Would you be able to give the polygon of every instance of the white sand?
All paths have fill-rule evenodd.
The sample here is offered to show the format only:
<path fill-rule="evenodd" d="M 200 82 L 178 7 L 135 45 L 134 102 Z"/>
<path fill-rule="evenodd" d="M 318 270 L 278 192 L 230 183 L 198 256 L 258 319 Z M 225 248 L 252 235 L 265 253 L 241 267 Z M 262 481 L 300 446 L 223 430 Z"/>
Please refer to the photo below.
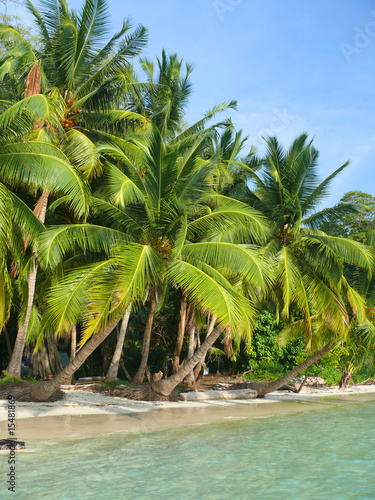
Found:
<path fill-rule="evenodd" d="M 120 414 L 138 413 L 157 409 L 186 408 L 200 408 L 216 406 L 226 406 L 240 401 L 210 401 L 152 402 L 134 401 L 119 397 L 108 396 L 98 393 L 85 390 L 76 389 L 71 386 L 69 390 L 63 389 L 65 396 L 64 400 L 50 403 L 16 402 L 17 419 L 45 416 L 79 415 Z M 341 392 L 338 387 L 320 388 L 304 388 L 301 393 L 297 394 L 286 391 L 277 391 L 269 394 L 264 398 L 252 400 L 241 400 L 241 404 L 254 405 L 286 401 L 297 401 L 320 397 L 375 393 L 375 385 L 354 385 Z M 7 401 L 0 401 L 0 421 L 7 421 Z"/>
<path fill-rule="evenodd" d="M 66 396 L 64 400 L 51 403 L 16 402 L 17 439 L 41 439 L 63 437 L 78 437 L 119 432 L 138 432 L 215 422 L 231 419 L 239 419 L 251 417 L 263 417 L 298 411 L 305 411 L 330 405 L 345 404 L 350 401 L 358 402 L 375 399 L 375 385 L 369 386 L 352 386 L 344 392 L 335 387 L 331 388 L 306 388 L 299 394 L 282 391 L 268 394 L 265 398 L 252 400 L 175 402 L 147 402 L 133 401 L 118 397 L 113 397 L 80 389 L 64 390 Z M 1 401 L 0 421 L 4 422 L 0 426 L 3 430 L 2 434 L 6 433 L 7 401 Z"/>

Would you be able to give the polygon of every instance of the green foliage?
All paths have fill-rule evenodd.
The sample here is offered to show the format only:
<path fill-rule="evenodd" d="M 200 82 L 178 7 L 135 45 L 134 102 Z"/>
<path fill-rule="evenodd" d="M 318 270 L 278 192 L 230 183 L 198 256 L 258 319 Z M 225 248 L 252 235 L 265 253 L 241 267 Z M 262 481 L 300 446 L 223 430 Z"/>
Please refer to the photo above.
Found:
<path fill-rule="evenodd" d="M 5 370 L 2 371 L 3 376 L 4 377 L 0 379 L 0 384 L 3 385 L 13 383 L 19 383 L 23 381 L 17 377 L 13 377 L 9 375 L 9 373 Z"/>
<path fill-rule="evenodd" d="M 299 364 L 301 356 L 306 355 L 305 346 L 302 336 L 288 343 L 282 347 L 278 344 L 278 338 L 283 326 L 282 323 L 277 323 L 275 315 L 271 312 L 267 310 L 263 310 L 259 315 L 254 331 L 252 341 L 247 369 L 254 368 L 246 377 L 252 380 L 258 379 L 267 380 L 272 380 L 277 379 L 295 366 Z"/>
<path fill-rule="evenodd" d="M 363 382 L 369 378 L 375 378 L 375 370 L 372 368 L 362 368 L 361 370 L 355 371 L 352 377 L 354 383 L 357 384 Z"/>
<path fill-rule="evenodd" d="M 277 380 L 285 374 L 285 370 L 283 366 L 279 364 L 274 364 L 270 365 L 262 365 L 255 367 L 253 372 L 247 373 L 244 377 L 245 379 L 257 381 L 261 380 L 264 381 L 268 381 Z"/>
<path fill-rule="evenodd" d="M 346 343 L 341 343 L 325 355 L 324 360 L 324 366 L 329 366 L 334 369 L 338 370 L 342 370 L 344 366 L 348 361 L 352 355 L 352 351 L 350 347 L 350 344 Z"/>
<path fill-rule="evenodd" d="M 330 366 L 326 366 L 320 376 L 322 378 L 326 381 L 328 385 L 338 385 L 340 381 L 341 377 L 341 372 L 334 368 Z"/>
<path fill-rule="evenodd" d="M 341 217 L 325 222 L 320 226 L 321 230 L 333 236 L 345 237 L 350 238 L 363 243 L 366 242 L 367 237 L 370 232 L 375 230 L 375 197 L 367 193 L 356 191 L 349 191 L 340 199 L 339 204 L 335 207 L 344 206 L 352 206 L 355 210 L 345 214 Z"/>
<path fill-rule="evenodd" d="M 252 367 L 249 378 L 275 379 L 306 359 L 305 345 L 315 348 L 323 334 L 346 337 L 351 316 L 364 321 L 365 302 L 344 274 L 350 265 L 372 272 L 373 257 L 368 248 L 360 244 L 369 230 L 375 228 L 375 199 L 363 193 L 348 192 L 336 207 L 316 213 L 316 206 L 327 196 L 330 183 L 348 164 L 342 165 L 321 183 L 318 176 L 318 153 L 305 133 L 298 136 L 288 150 L 284 150 L 275 137 L 266 139 L 267 151 L 264 158 L 257 158 L 253 149 L 243 161 L 239 156 L 245 140 L 227 122 L 205 129 L 206 123 L 217 113 L 237 106 L 233 101 L 216 106 L 196 124 L 184 127 L 183 119 L 191 90 L 190 76 L 192 68 L 173 55 L 168 58 L 164 50 L 155 75 L 152 60 L 140 60 L 149 82 L 136 82 L 131 60 L 140 53 L 147 41 L 147 32 L 141 25 L 131 32 L 131 25 L 125 20 L 120 31 L 104 44 L 108 28 L 108 3 L 104 0 L 85 0 L 80 12 L 70 11 L 65 1 L 44 0 L 40 14 L 29 0 L 25 3 L 39 31 L 38 43 L 34 43 L 22 26 L 8 26 L 6 17 L 0 27 L 0 41 L 7 52 L 0 62 L 0 77 L 4 94 L 13 88 L 13 95 L 2 99 L 0 116 L 0 302 L 7 304 L 0 316 L 0 327 L 9 319 L 12 287 L 9 270 L 11 266 L 19 290 L 25 289 L 32 251 L 48 286 L 37 286 L 34 303 L 43 313 L 43 327 L 62 335 L 78 324 L 84 342 L 113 322 L 131 303 L 133 318 L 141 311 L 139 322 L 127 338 L 129 369 L 138 364 L 147 299 L 153 293 L 158 303 L 148 365 L 153 373 L 168 364 L 177 329 L 179 309 L 159 297 L 168 289 L 184 295 L 201 316 L 213 315 L 229 331 L 235 348 L 227 355 L 245 369 Z M 322 375 L 335 382 L 342 366 L 353 356 L 348 342 L 333 351 L 324 361 Z M 261 311 L 245 362 L 243 353 L 234 352 L 243 338 L 248 343 L 254 325 L 255 309 L 266 297 L 277 305 L 284 323 L 279 323 L 269 310 Z M 21 190 L 34 199 L 45 189 L 51 198 L 44 226 L 31 210 L 36 200 L 25 202 L 16 195 Z M 33 89 L 35 95 L 19 98 L 32 67 L 40 77 L 42 87 Z M 317 230 L 325 224 L 337 224 L 327 229 L 328 236 Z M 16 236 L 19 248 L 16 255 L 11 246 Z M 112 388 L 127 382 L 119 381 L 105 385 Z M 283 326 L 284 337 L 285 345 L 278 342 Z M 293 313 L 302 319 L 291 325 Z M 64 210 L 65 221 L 62 226 L 59 210 Z M 315 327 L 319 320 L 324 328 Z"/>

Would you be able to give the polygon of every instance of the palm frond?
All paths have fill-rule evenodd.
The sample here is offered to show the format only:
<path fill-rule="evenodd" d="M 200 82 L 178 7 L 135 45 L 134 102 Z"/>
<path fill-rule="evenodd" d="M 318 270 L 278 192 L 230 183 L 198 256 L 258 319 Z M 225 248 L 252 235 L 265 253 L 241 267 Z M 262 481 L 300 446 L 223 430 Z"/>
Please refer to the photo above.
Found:
<path fill-rule="evenodd" d="M 130 302 L 136 307 L 143 302 L 147 290 L 150 283 L 157 284 L 159 275 L 160 259 L 154 250 L 149 245 L 121 244 L 117 247 L 116 260 L 118 265 L 115 278 L 108 275 L 103 277 L 98 285 L 93 287 L 90 291 L 90 304 L 86 314 L 85 327 L 81 342 L 81 346 L 94 334 L 102 329 L 115 318 L 121 316 Z"/>
<path fill-rule="evenodd" d="M 123 172 L 113 165 L 108 162 L 105 169 L 106 181 L 107 181 L 105 191 L 106 196 L 110 202 L 117 206 L 124 208 L 126 205 L 134 203 L 140 203 L 144 202 L 144 195 L 137 185 L 127 176 Z"/>
<path fill-rule="evenodd" d="M 247 300 L 241 295 L 234 290 L 229 283 L 218 272 L 206 265 L 202 265 L 202 269 L 187 262 L 181 261 L 175 261 L 167 268 L 167 278 L 171 283 L 176 284 L 184 290 L 190 300 L 196 304 L 202 310 L 215 315 L 223 326 L 231 325 L 231 328 L 237 328 L 241 331 L 251 329 L 251 320 L 253 317 L 253 310 Z"/>
<path fill-rule="evenodd" d="M 123 232 L 100 226 L 96 226 L 92 224 L 72 224 L 68 225 L 62 225 L 48 228 L 38 239 L 37 244 L 39 259 L 43 266 L 55 267 L 60 263 L 67 254 L 75 251 L 79 251 L 85 253 L 89 251 L 99 253 L 103 252 L 107 255 L 111 254 L 115 244 L 121 241 L 128 241 L 129 237 Z"/>
<path fill-rule="evenodd" d="M 250 282 L 254 287 L 258 287 L 265 292 L 272 280 L 272 269 L 269 262 L 265 262 L 262 258 L 259 249 L 255 248 L 250 245 L 237 245 L 232 243 L 222 242 L 201 242 L 183 246 L 181 257 L 191 262 L 195 260 L 207 263 L 217 269 L 233 275 L 240 275 L 242 279 Z"/>
<path fill-rule="evenodd" d="M 370 249 L 365 245 L 353 240 L 347 238 L 343 238 L 324 235 L 315 235 L 310 238 L 306 238 L 307 242 L 311 241 L 312 242 L 317 241 L 332 250 L 346 262 L 350 264 L 359 266 L 371 272 L 374 264 L 374 257 Z"/>
<path fill-rule="evenodd" d="M 202 235 L 221 235 L 225 230 L 234 225 L 255 242 L 261 243 L 265 241 L 269 233 L 265 219 L 261 214 L 252 208 L 233 200 L 232 201 L 227 200 L 227 204 L 221 204 L 210 213 L 188 223 L 188 239 L 198 238 Z"/>
<path fill-rule="evenodd" d="M 90 298 L 89 293 L 93 283 L 100 281 L 101 277 L 106 274 L 111 274 L 115 265 L 115 259 L 110 259 L 103 261 L 70 271 L 56 284 L 51 288 L 47 295 L 47 306 L 45 314 L 45 321 L 51 321 L 55 333 L 58 334 L 68 333 L 72 325 L 82 322 L 85 309 L 88 307 Z"/>
<path fill-rule="evenodd" d="M 40 142 L 24 142 L 0 146 L 0 179 L 18 187 L 26 188 L 31 192 L 41 189 L 46 189 L 55 194 L 63 194 L 69 197 L 69 206 L 77 217 L 85 217 L 88 212 L 88 202 L 90 194 L 89 187 L 83 176 L 68 160 L 60 150 L 51 144 Z"/>

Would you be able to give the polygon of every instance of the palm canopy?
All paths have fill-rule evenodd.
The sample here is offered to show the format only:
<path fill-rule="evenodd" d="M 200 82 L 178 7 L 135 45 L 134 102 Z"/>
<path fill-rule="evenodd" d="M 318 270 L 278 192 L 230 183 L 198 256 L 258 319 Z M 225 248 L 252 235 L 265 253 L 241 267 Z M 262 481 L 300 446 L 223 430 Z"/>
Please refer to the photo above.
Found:
<path fill-rule="evenodd" d="M 131 110 L 148 118 L 151 123 L 157 127 L 163 136 L 172 136 L 181 129 L 187 104 L 192 91 L 192 85 L 190 79 L 190 75 L 193 69 L 191 65 L 187 64 L 183 67 L 183 60 L 179 60 L 177 54 L 167 55 L 163 49 L 161 59 L 157 58 L 157 74 L 153 61 L 147 58 L 140 58 L 141 66 L 146 76 L 147 81 L 150 85 L 137 86 L 133 86 L 130 90 L 128 97 L 128 105 Z"/>
<path fill-rule="evenodd" d="M 25 192 L 34 195 L 43 190 L 47 190 L 56 197 L 64 196 L 65 201 L 76 218 L 85 218 L 88 213 L 90 191 L 88 183 L 84 176 L 61 150 L 50 142 L 42 129 L 34 130 L 35 124 L 42 120 L 50 127 L 56 127 L 56 118 L 58 106 L 54 102 L 42 95 L 35 95 L 24 99 L 8 108 L 0 114 L 0 182 L 4 183 L 13 191 L 21 189 Z"/>
<path fill-rule="evenodd" d="M 333 217 L 339 216 L 341 212 L 331 209 L 327 209 L 321 212 L 314 213 L 319 205 L 329 193 L 329 188 L 332 181 L 349 165 L 348 161 L 321 182 L 318 173 L 318 163 L 319 153 L 314 147 L 306 134 L 300 134 L 286 152 L 275 137 L 266 138 L 267 151 L 261 162 L 262 167 L 260 172 L 249 167 L 247 171 L 248 178 L 253 183 L 254 187 L 248 190 L 246 194 L 254 205 L 272 221 L 279 231 L 287 231 L 295 227 L 297 231 L 301 226 L 318 227 L 321 221 Z"/>
<path fill-rule="evenodd" d="M 373 255 L 369 248 L 351 240 L 328 236 L 314 227 L 326 218 L 338 216 L 337 210 L 327 209 L 319 213 L 312 214 L 315 208 L 327 194 L 330 182 L 347 166 L 346 162 L 321 183 L 317 173 L 318 152 L 307 139 L 306 134 L 302 134 L 293 143 L 289 150 L 285 151 L 279 144 L 276 138 L 268 138 L 266 156 L 261 160 L 261 169 L 244 168 L 253 184 L 244 188 L 241 199 L 258 210 L 267 217 L 272 227 L 272 235 L 264 251 L 274 259 L 277 279 L 273 297 L 282 310 L 283 317 L 289 320 L 292 305 L 297 316 L 302 315 L 302 320 L 298 322 L 306 336 L 310 347 L 316 330 L 312 323 L 320 321 L 326 330 L 345 337 L 349 327 L 349 318 L 348 305 L 357 316 L 363 318 L 364 310 L 364 302 L 359 295 L 350 285 L 344 275 L 345 264 L 357 265 L 371 273 L 373 262 Z"/>
<path fill-rule="evenodd" d="M 10 190 L 0 181 L 0 288 L 0 332 L 8 320 L 11 311 L 13 291 L 12 289 L 11 272 L 17 269 L 21 269 L 28 266 L 29 255 L 25 253 L 25 240 L 33 247 L 36 239 L 45 229 L 43 224 L 22 199 Z"/>
<path fill-rule="evenodd" d="M 104 177 L 106 182 L 93 201 L 93 224 L 51 228 L 40 236 L 38 246 L 40 257 L 45 266 L 55 266 L 72 253 L 83 250 L 106 258 L 82 268 L 71 270 L 50 293 L 48 310 L 56 331 L 66 330 L 75 322 L 82 320 L 82 311 L 86 311 L 86 332 L 84 340 L 104 327 L 112 318 L 121 316 L 129 303 L 141 304 L 149 290 L 157 288 L 162 283 L 183 289 L 191 301 L 201 310 L 215 315 L 222 324 L 240 332 L 250 332 L 253 308 L 249 300 L 244 297 L 238 285 L 240 279 L 261 290 L 269 284 L 270 273 L 258 248 L 251 245 L 220 241 L 213 235 L 236 223 L 241 226 L 253 243 L 259 243 L 265 240 L 268 231 L 265 222 L 259 213 L 244 204 L 222 197 L 216 208 L 207 210 L 200 217 L 197 205 L 207 208 L 206 199 L 215 166 L 214 159 L 204 160 L 201 155 L 210 137 L 206 134 L 200 134 L 171 145 L 164 141 L 158 129 L 153 128 L 148 134 L 130 139 L 122 148 L 103 144 L 101 151 L 105 158 Z M 206 240 L 206 229 L 210 227 L 211 241 Z"/>
<path fill-rule="evenodd" d="M 259 168 L 259 160 L 255 153 L 253 146 L 245 156 L 243 150 L 248 137 L 243 137 L 242 131 L 235 131 L 233 124 L 230 120 L 223 125 L 223 130 L 216 129 L 208 146 L 205 152 L 205 157 L 210 158 L 214 157 L 218 158 L 215 179 L 215 189 L 218 193 L 237 198 L 236 193 L 242 193 L 245 185 L 246 174 L 249 168 L 256 170 Z"/>
<path fill-rule="evenodd" d="M 143 26 L 138 26 L 133 32 L 129 20 L 124 21 L 122 28 L 108 42 L 104 42 L 109 31 L 108 4 L 105 0 L 86 0 L 78 13 L 69 9 L 65 0 L 43 0 L 40 13 L 29 0 L 25 4 L 32 15 L 39 33 L 40 41 L 38 48 L 32 47 L 14 27 L 4 25 L 0 25 L 0 38 L 10 44 L 11 48 L 0 67 L 0 79 L 4 80 L 9 75 L 21 75 L 22 93 L 26 83 L 26 96 L 30 84 L 40 88 L 35 93 L 42 93 L 50 96 L 62 103 L 62 109 L 58 119 L 65 131 L 105 130 L 110 131 L 125 129 L 131 124 L 143 122 L 143 117 L 129 111 L 117 110 L 114 105 L 119 96 L 127 90 L 127 85 L 135 84 L 131 80 L 131 60 L 140 53 L 147 41 L 147 32 Z M 3 106 L 11 105 L 13 101 L 2 101 Z M 34 74 L 32 81 L 27 77 Z M 19 100 L 21 96 L 17 95 L 15 101 Z M 78 141 L 76 133 L 74 139 Z"/>
<path fill-rule="evenodd" d="M 375 342 L 375 280 L 374 267 L 370 274 L 358 266 L 348 265 L 345 270 L 345 276 L 353 289 L 362 297 L 365 302 L 365 317 L 359 317 L 353 316 L 351 319 L 351 327 L 348 341 L 356 366 L 369 365 L 372 369 L 375 364 L 374 350 Z M 375 232 L 369 232 L 365 243 L 375 252 Z"/>
<path fill-rule="evenodd" d="M 132 27 L 129 20 L 124 21 L 121 30 L 104 43 L 110 29 L 109 22 L 108 3 L 104 0 L 86 0 L 79 11 L 69 10 L 66 0 L 42 0 L 40 11 L 28 0 L 26 6 L 33 18 L 39 33 L 39 46 L 34 49 L 14 27 L 3 25 L 0 29 L 0 36 L 13 46 L 0 68 L 0 73 L 2 78 L 7 74 L 22 69 L 28 74 L 35 62 L 40 61 L 42 88 L 44 92 L 51 88 L 58 88 L 68 99 L 77 101 L 81 98 L 88 99 L 99 98 L 106 88 L 111 85 L 121 72 L 130 66 L 129 61 L 141 52 L 147 41 L 147 32 L 143 26 L 138 26 L 134 32 L 130 32 Z"/>

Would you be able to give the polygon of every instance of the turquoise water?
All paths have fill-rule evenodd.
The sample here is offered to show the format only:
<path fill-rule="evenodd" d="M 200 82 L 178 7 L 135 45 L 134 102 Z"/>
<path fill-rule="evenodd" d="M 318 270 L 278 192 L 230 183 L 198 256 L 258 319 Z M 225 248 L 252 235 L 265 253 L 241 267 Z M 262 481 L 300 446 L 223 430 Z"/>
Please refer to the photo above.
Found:
<path fill-rule="evenodd" d="M 344 406 L 264 418 L 255 418 L 148 433 L 107 435 L 93 438 L 38 441 L 27 441 L 28 452 L 17 455 L 17 493 L 6 495 L 5 488 L 0 493 L 0 498 L 63 499 L 286 499 L 375 499 L 375 401 L 351 403 Z"/>

